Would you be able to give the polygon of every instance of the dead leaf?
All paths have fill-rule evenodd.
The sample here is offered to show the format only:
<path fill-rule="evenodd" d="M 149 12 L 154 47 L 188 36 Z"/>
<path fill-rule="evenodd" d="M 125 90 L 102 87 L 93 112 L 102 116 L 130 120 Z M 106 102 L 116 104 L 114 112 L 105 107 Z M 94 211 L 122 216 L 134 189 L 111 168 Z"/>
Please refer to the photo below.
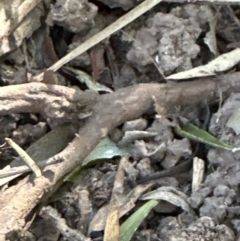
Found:
<path fill-rule="evenodd" d="M 208 76 L 215 75 L 219 72 L 225 71 L 228 70 L 233 67 L 240 62 L 240 48 L 237 48 L 230 52 L 221 55 L 207 64 L 205 65 L 199 66 L 195 68 L 185 71 L 175 74 L 169 76 L 165 79 L 169 79 L 175 80 L 193 78 L 200 77 L 204 77 Z"/>

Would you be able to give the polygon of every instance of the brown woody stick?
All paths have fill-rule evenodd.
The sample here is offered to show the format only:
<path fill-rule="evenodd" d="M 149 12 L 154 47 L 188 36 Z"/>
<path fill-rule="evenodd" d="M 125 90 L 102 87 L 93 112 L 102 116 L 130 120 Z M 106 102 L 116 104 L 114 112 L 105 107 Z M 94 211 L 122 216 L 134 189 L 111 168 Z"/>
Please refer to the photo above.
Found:
<path fill-rule="evenodd" d="M 57 188 L 60 180 L 77 166 L 81 164 L 83 160 L 99 142 L 103 138 L 112 130 L 120 124 L 128 120 L 134 119 L 149 111 L 153 110 L 153 96 L 156 98 L 157 102 L 166 106 L 184 104 L 197 102 L 203 100 L 214 101 L 218 96 L 219 89 L 225 95 L 229 95 L 231 92 L 240 90 L 239 73 L 234 73 L 218 80 L 214 79 L 187 82 L 176 84 L 142 84 L 118 90 L 114 93 L 98 97 L 98 102 L 92 106 L 93 114 L 79 131 L 77 136 L 62 152 L 58 154 L 64 161 L 55 165 L 49 166 L 44 169 L 42 177 L 34 179 L 34 175 L 27 177 L 18 184 L 8 189 L 3 195 L 7 196 L 9 193 L 14 192 L 14 196 L 6 203 L 0 204 L 0 233 L 0 240 L 4 240 L 6 234 L 14 229 L 22 229 L 25 218 L 36 205 L 43 196 Z M 31 99 L 28 94 L 31 92 L 32 84 L 26 84 L 24 87 L 24 93 L 18 93 L 18 98 L 23 99 Z M 0 107 L 9 97 L 7 91 L 7 87 L 0 88 Z M 64 91 L 60 92 L 66 99 L 66 93 L 70 94 L 66 86 Z M 39 88 L 46 88 L 49 86 L 37 83 Z M 6 111 L 0 108 L 0 114 L 6 114 Z M 26 111 L 33 108 L 25 107 Z"/>

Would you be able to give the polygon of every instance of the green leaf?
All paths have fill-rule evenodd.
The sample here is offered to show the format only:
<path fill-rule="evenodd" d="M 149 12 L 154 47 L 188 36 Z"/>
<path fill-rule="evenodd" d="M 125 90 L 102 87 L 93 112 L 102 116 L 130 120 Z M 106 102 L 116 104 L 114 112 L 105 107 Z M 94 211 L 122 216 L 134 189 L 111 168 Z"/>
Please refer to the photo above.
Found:
<path fill-rule="evenodd" d="M 94 160 L 101 159 L 110 159 L 114 157 L 115 156 L 121 156 L 127 154 L 127 151 L 123 148 L 118 147 L 109 137 L 107 137 L 101 141 L 92 151 L 85 159 L 83 163 L 83 166 Z"/>
<path fill-rule="evenodd" d="M 65 177 L 64 181 L 74 181 L 78 178 L 80 174 L 83 169 L 84 168 L 91 165 L 96 164 L 103 160 L 107 159 L 111 159 L 116 156 L 122 156 L 128 154 L 127 150 L 123 148 L 118 147 L 109 137 L 107 137 L 101 141 L 92 151 L 84 160 L 82 165 L 77 168 Z"/>
<path fill-rule="evenodd" d="M 153 208 L 160 202 L 156 200 L 150 200 L 141 207 L 134 213 L 121 225 L 120 230 L 120 237 L 119 241 L 127 241 L 131 240 L 132 237 L 135 232 L 139 226 L 152 209 Z"/>
<path fill-rule="evenodd" d="M 192 140 L 193 140 L 216 147 L 232 151 L 236 149 L 235 147 L 222 142 L 212 135 L 206 131 L 202 129 L 201 129 L 194 125 L 190 123 L 188 123 L 184 125 L 183 124 L 182 128 L 175 127 L 174 130 L 176 134 L 182 137 L 186 137 Z"/>

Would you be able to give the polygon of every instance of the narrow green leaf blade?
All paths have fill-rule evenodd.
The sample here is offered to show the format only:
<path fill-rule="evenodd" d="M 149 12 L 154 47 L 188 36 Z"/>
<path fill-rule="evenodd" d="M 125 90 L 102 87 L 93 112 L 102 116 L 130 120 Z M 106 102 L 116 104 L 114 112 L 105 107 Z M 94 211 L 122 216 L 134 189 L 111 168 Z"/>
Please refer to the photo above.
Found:
<path fill-rule="evenodd" d="M 235 147 L 222 142 L 212 135 L 206 131 L 202 129 L 201 129 L 194 125 L 190 123 L 188 123 L 181 128 L 175 127 L 174 130 L 176 134 L 182 137 L 186 137 L 192 140 L 193 140 L 216 147 L 228 150 L 233 150 Z"/>
<path fill-rule="evenodd" d="M 131 240 L 132 237 L 135 232 L 141 223 L 149 213 L 159 202 L 160 201 L 154 200 L 150 200 L 141 207 L 134 213 L 121 225 L 120 230 L 120 237 L 119 241 L 127 241 Z"/>

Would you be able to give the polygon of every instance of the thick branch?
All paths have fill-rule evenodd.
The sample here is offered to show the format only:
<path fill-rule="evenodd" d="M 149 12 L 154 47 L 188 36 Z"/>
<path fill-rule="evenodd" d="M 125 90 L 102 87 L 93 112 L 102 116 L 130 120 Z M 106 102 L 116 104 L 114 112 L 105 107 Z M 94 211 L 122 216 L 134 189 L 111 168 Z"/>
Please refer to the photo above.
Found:
<path fill-rule="evenodd" d="M 228 94 L 234 91 L 240 91 L 239 73 L 235 73 L 226 77 L 225 75 L 221 80 L 211 80 L 195 81 L 176 84 L 143 84 L 125 88 L 111 94 L 101 96 L 93 108 L 93 114 L 79 131 L 77 136 L 59 155 L 64 161 L 55 165 L 49 166 L 44 169 L 43 176 L 35 180 L 33 176 L 27 177 L 14 188 L 15 194 L 13 198 L 4 206 L 0 210 L 0 226 L 3 235 L 13 229 L 13 227 L 21 229 L 24 222 L 18 222 L 23 219 L 27 216 L 37 203 L 39 199 L 52 189 L 56 188 L 55 184 L 76 167 L 81 164 L 83 160 L 99 142 L 103 138 L 113 129 L 125 121 L 137 118 L 143 114 L 153 109 L 153 97 L 154 95 L 158 102 L 166 106 L 171 105 L 177 105 L 197 102 L 203 100 L 208 100 L 213 101 L 218 95 L 219 90 L 223 90 L 223 94 Z M 27 94 L 29 90 L 27 83 L 25 86 Z M 3 101 L 3 97 L 0 97 L 0 101 Z M 48 87 L 51 89 L 56 87 Z M 20 201 L 22 205 L 18 205 Z"/>
<path fill-rule="evenodd" d="M 75 88 L 71 88 L 63 86 L 57 85 L 50 85 L 39 83 L 27 83 L 29 84 L 16 85 L 8 86 L 0 88 L 0 115 L 3 115 L 11 113 L 19 113 L 23 112 L 36 113 L 40 113 L 54 119 L 65 121 L 71 121 L 76 120 L 79 113 L 85 111 L 90 111 L 92 107 L 98 99 L 98 94 L 90 91 L 84 92 L 79 89 Z"/>

